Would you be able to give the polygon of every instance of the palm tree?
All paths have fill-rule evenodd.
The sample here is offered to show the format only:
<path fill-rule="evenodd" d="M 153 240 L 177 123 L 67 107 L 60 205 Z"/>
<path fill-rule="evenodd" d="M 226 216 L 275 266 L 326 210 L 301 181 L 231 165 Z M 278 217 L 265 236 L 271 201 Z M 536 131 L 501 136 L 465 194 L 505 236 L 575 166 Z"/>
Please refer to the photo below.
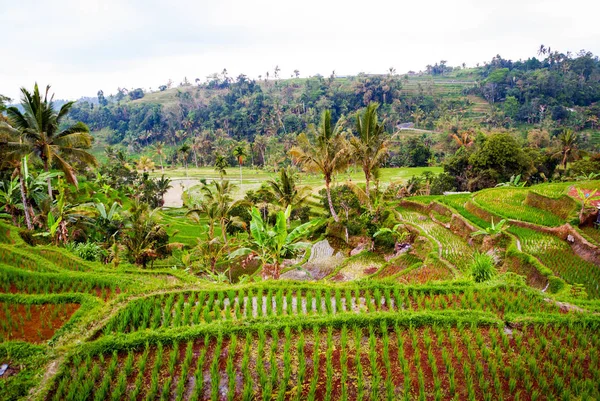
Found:
<path fill-rule="evenodd" d="M 226 173 L 226 169 L 229 165 L 226 158 L 222 155 L 218 153 L 215 157 L 215 165 L 214 163 L 215 171 L 220 174 L 221 182 L 223 182 L 223 178 Z"/>
<path fill-rule="evenodd" d="M 320 125 L 318 127 L 310 126 L 315 138 L 315 143 L 311 143 L 305 134 L 300 134 L 298 138 L 298 146 L 293 147 L 289 152 L 295 160 L 301 164 L 306 170 L 319 172 L 324 175 L 325 186 L 330 210 L 332 216 L 336 222 L 339 222 L 339 218 L 333 206 L 330 188 L 334 174 L 345 169 L 348 163 L 348 147 L 345 135 L 344 126 L 345 120 L 341 118 L 333 127 L 331 121 L 331 111 L 327 110 L 323 113 Z"/>
<path fill-rule="evenodd" d="M 387 156 L 389 141 L 384 136 L 384 123 L 378 124 L 377 108 L 380 106 L 376 103 L 370 103 L 362 116 L 357 115 L 356 122 L 356 130 L 359 137 L 352 137 L 350 141 L 355 159 L 361 164 L 366 179 L 365 191 L 369 208 L 371 207 L 370 194 L 370 181 L 374 171 L 377 170 L 383 159 Z"/>
<path fill-rule="evenodd" d="M 163 175 L 158 179 L 155 181 L 156 188 L 161 198 L 161 206 L 164 205 L 164 196 L 168 191 L 172 187 L 170 178 L 167 178 Z"/>
<path fill-rule="evenodd" d="M 191 149 L 189 145 L 185 144 L 184 144 L 176 151 L 179 153 L 183 163 L 185 170 L 185 174 L 187 178 L 188 175 L 187 165 L 187 161 Z"/>
<path fill-rule="evenodd" d="M 153 145 L 153 153 L 156 154 L 159 158 L 162 172 L 164 172 L 164 170 L 163 159 L 165 155 L 164 144 L 163 142 L 158 142 Z"/>
<path fill-rule="evenodd" d="M 460 135 L 460 136 L 457 134 L 453 134 L 452 137 L 457 145 L 461 148 L 465 147 L 470 147 L 474 142 L 472 135 L 469 131 L 463 131 Z"/>
<path fill-rule="evenodd" d="M 292 172 L 281 167 L 280 172 L 280 176 L 278 180 L 269 180 L 268 183 L 271 187 L 273 193 L 275 197 L 275 202 L 285 209 L 289 206 L 293 208 L 294 207 L 302 204 L 311 194 L 311 189 L 305 186 L 301 187 L 297 186 Z"/>
<path fill-rule="evenodd" d="M 155 164 L 150 157 L 146 156 L 141 156 L 138 162 L 137 163 L 137 168 L 145 172 L 149 170 L 153 170 L 155 168 Z"/>
<path fill-rule="evenodd" d="M 578 147 L 579 137 L 577 133 L 570 129 L 566 129 L 558 138 L 559 142 L 559 150 L 554 154 L 561 157 L 561 164 L 564 170 L 566 170 L 568 161 L 569 161 L 576 157 L 578 153 Z"/>
<path fill-rule="evenodd" d="M 227 237 L 227 228 L 231 226 L 240 227 L 245 227 L 244 221 L 238 216 L 233 216 L 233 211 L 237 206 L 246 205 L 246 201 L 233 201 L 231 194 L 233 187 L 228 180 L 221 183 L 215 182 L 211 185 L 203 185 L 201 189 L 203 195 L 202 202 L 189 210 L 186 215 L 194 216 L 199 222 L 199 217 L 205 217 L 208 221 L 208 231 L 207 246 L 206 250 L 211 254 L 210 263 L 211 271 L 215 271 L 217 260 L 222 250 L 226 250 L 228 242 Z M 215 237 L 215 227 L 219 227 L 221 232 L 221 238 Z M 220 252 L 214 252 L 217 248 Z"/>
<path fill-rule="evenodd" d="M 233 151 L 233 155 L 237 160 L 239 165 L 240 173 L 240 191 L 244 190 L 243 189 L 243 182 L 242 167 L 244 160 L 247 156 L 247 153 L 245 144 L 240 143 L 235 147 Z"/>
<path fill-rule="evenodd" d="M 36 82 L 33 94 L 21 87 L 22 97 L 21 103 L 24 113 L 16 107 L 8 107 L 7 114 L 11 125 L 21 133 L 22 139 L 20 146 L 29 150 L 29 154 L 42 160 L 44 171 L 48 172 L 54 161 L 64 173 L 67 181 L 77 186 L 77 180 L 74 169 L 68 159 L 93 165 L 97 164 L 95 157 L 85 150 L 90 148 L 93 140 L 86 125 L 80 122 L 61 130 L 61 124 L 75 102 L 69 102 L 63 105 L 57 113 L 53 106 L 52 97 L 48 99 L 50 87 L 47 85 L 43 100 Z M 52 200 L 52 189 L 50 177 L 48 179 L 48 193 Z"/>

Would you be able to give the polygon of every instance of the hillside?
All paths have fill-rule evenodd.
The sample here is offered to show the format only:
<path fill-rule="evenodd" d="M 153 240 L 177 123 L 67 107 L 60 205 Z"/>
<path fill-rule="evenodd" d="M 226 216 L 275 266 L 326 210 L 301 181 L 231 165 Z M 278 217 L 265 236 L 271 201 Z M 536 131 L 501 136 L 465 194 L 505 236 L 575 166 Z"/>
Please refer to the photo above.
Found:
<path fill-rule="evenodd" d="M 353 255 L 332 233 L 312 239 L 313 245 L 326 238 L 341 254 L 326 258 L 301 257 L 287 264 L 280 280 L 260 280 L 260 267 L 243 267 L 251 279 L 235 284 L 217 283 L 172 266 L 178 263 L 173 257 L 155 268 L 142 269 L 122 262 L 118 267 L 82 260 L 60 247 L 26 245 L 12 226 L 0 223 L 0 337 L 0 362 L 10 366 L 0 380 L 0 398 L 10 400 L 29 394 L 35 400 L 132 399 L 420 399 L 590 399 L 599 398 L 600 322 L 600 237 L 594 232 L 568 224 L 577 216 L 579 204 L 569 196 L 574 185 L 584 189 L 597 189 L 597 181 L 545 184 L 523 188 L 496 188 L 469 194 L 404 198 L 392 206 L 411 234 L 404 252 L 365 249 Z M 480 284 L 473 280 L 470 265 L 476 253 L 490 251 L 498 261 L 497 276 Z M 199 227 L 175 210 L 163 211 L 164 217 L 182 232 L 171 238 L 200 236 Z M 495 236 L 471 236 L 505 218 L 509 229 Z M 320 243 L 312 248 L 315 256 L 327 249 Z"/>

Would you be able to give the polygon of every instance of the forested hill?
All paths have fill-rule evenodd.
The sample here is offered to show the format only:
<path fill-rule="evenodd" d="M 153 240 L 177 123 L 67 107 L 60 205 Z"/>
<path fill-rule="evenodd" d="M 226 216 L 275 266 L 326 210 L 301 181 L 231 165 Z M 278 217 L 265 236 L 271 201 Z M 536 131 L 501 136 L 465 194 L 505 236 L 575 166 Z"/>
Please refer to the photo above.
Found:
<path fill-rule="evenodd" d="M 145 93 L 142 89 L 119 89 L 116 95 L 106 96 L 99 90 L 97 102 L 87 100 L 78 102 L 69 115 L 72 120 L 86 122 L 93 131 L 103 130 L 102 138 L 110 144 L 122 144 L 135 151 L 158 141 L 175 146 L 199 136 L 225 137 L 231 140 L 261 141 L 265 138 L 277 138 L 279 142 L 289 140 L 311 123 L 317 122 L 323 110 L 331 109 L 334 120 L 343 115 L 350 117 L 372 100 L 380 103 L 379 115 L 386 119 L 386 128 L 390 133 L 396 131 L 398 124 L 411 123 L 419 129 L 458 132 L 460 125 L 473 124 L 482 127 L 513 127 L 540 123 L 546 120 L 556 127 L 569 127 L 574 129 L 595 128 L 600 117 L 600 63 L 597 56 L 583 50 L 576 55 L 557 52 L 541 46 L 536 56 L 523 61 L 511 61 L 498 56 L 476 68 L 450 67 L 444 61 L 428 66 L 423 72 L 398 74 L 391 68 L 388 74 L 344 77 L 337 76 L 281 79 L 277 70 L 271 75 L 254 80 L 242 75 L 231 78 L 225 70 L 208 78 L 206 82 L 185 80 L 179 86 L 161 85 L 158 91 Z"/>

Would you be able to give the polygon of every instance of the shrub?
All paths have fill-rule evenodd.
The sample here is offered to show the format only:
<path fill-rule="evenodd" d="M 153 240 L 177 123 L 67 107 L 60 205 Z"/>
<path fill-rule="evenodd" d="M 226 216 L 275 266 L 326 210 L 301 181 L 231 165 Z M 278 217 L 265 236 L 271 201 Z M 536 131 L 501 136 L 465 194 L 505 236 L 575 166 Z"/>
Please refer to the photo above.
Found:
<path fill-rule="evenodd" d="M 490 254 L 475 252 L 473 260 L 471 264 L 471 274 L 476 283 L 482 282 L 490 280 L 496 274 L 495 263 L 494 259 Z"/>
<path fill-rule="evenodd" d="M 71 242 L 66 244 L 65 248 L 70 251 L 70 252 L 87 261 L 96 261 L 100 260 L 103 255 L 104 251 L 97 243 L 92 242 L 78 243 Z"/>

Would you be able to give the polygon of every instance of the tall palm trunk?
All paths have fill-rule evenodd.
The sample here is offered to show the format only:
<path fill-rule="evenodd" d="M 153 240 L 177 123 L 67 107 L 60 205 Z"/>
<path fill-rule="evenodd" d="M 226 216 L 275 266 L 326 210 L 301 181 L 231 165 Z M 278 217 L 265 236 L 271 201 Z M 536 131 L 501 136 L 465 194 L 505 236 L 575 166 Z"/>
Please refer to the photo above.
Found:
<path fill-rule="evenodd" d="M 243 180 L 242 169 L 242 165 L 243 164 L 239 163 L 240 173 L 240 192 L 244 193 L 243 192 Z"/>
<path fill-rule="evenodd" d="M 53 199 L 52 188 L 51 179 L 49 176 L 47 179 L 48 193 L 50 201 L 54 200 Z M 44 159 L 44 170 L 47 174 L 49 172 L 49 168 L 48 161 L 47 159 Z"/>
<path fill-rule="evenodd" d="M 161 171 L 164 173 L 163 159 L 161 155 L 160 159 L 161 165 Z"/>
<path fill-rule="evenodd" d="M 564 151 L 563 158 L 562 162 L 563 170 L 566 170 L 567 166 L 568 155 L 570 151 L 570 149 L 568 149 Z"/>
<path fill-rule="evenodd" d="M 367 199 L 367 203 L 370 210 L 371 210 L 371 206 L 370 189 L 370 172 L 365 169 L 364 168 L 365 178 L 365 192 Z"/>
<path fill-rule="evenodd" d="M 335 222 L 339 222 L 339 217 L 336 212 L 334 208 L 331 196 L 330 183 L 330 179 L 326 179 L 325 182 L 327 197 L 331 215 L 334 219 Z"/>
<path fill-rule="evenodd" d="M 21 169 L 19 168 L 18 170 L 20 187 L 21 195 L 25 217 L 27 228 L 30 230 L 34 229 L 33 228 L 29 214 L 29 207 L 26 196 L 26 190 L 24 180 Z"/>

